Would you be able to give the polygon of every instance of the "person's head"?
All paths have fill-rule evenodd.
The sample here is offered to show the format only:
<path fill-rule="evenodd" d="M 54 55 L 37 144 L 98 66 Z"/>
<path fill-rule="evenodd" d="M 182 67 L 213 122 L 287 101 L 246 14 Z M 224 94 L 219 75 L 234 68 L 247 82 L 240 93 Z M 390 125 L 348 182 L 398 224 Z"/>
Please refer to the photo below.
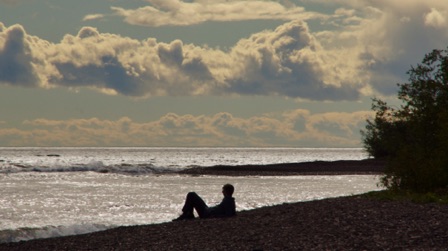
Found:
<path fill-rule="evenodd" d="M 229 184 L 225 184 L 222 189 L 222 194 L 223 192 L 224 196 L 232 196 L 234 192 L 234 188 L 233 185 Z"/>

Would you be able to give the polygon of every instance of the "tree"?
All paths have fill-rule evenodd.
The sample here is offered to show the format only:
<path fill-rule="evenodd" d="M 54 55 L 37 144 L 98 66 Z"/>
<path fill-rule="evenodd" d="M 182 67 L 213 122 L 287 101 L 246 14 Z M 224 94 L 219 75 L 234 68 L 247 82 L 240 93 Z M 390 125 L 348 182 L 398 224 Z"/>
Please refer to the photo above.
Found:
<path fill-rule="evenodd" d="M 373 120 L 368 120 L 365 130 L 361 132 L 365 149 L 372 156 L 376 158 L 387 158 L 388 162 L 385 175 L 382 179 L 382 183 L 385 187 L 393 189 L 407 189 L 417 191 L 426 191 L 448 187 L 448 50 L 434 50 L 425 56 L 422 62 L 408 71 L 409 83 L 399 84 L 398 98 L 402 103 L 398 110 L 388 106 L 386 102 L 379 99 L 373 99 L 372 109 L 377 113 Z"/>

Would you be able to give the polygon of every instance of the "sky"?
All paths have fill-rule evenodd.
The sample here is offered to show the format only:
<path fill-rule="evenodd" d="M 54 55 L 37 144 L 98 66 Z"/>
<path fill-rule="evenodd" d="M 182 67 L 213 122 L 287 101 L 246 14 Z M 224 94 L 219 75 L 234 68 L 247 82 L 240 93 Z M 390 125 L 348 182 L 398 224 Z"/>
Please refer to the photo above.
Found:
<path fill-rule="evenodd" d="M 374 115 L 371 110 L 372 98 L 377 97 L 397 106 L 397 83 L 405 83 L 408 77 L 406 72 L 421 61 L 425 55 L 435 49 L 446 49 L 448 45 L 448 1 L 432 0 L 153 0 L 0 0 L 0 146 L 60 146 L 225 147 L 362 147 L 361 131 L 365 126 L 366 120 Z"/>

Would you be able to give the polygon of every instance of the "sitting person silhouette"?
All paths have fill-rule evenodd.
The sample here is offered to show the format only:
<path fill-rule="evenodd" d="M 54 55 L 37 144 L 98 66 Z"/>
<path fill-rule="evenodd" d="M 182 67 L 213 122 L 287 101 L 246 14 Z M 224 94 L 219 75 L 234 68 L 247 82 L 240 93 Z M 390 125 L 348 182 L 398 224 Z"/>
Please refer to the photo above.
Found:
<path fill-rule="evenodd" d="M 208 207 L 201 197 L 194 192 L 188 193 L 182 211 L 183 213 L 177 218 L 172 221 L 174 221 L 194 219 L 194 208 L 200 218 L 226 217 L 236 216 L 236 209 L 235 200 L 232 196 L 234 191 L 234 187 L 230 184 L 225 184 L 222 189 L 224 197 L 221 203 L 213 207 Z"/>

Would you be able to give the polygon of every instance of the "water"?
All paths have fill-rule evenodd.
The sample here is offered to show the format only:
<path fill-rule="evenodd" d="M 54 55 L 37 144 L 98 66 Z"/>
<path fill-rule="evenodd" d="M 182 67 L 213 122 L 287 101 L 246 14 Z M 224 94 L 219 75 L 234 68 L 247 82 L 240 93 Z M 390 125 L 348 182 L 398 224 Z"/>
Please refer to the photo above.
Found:
<path fill-rule="evenodd" d="M 258 164 L 289 163 L 320 160 L 355 160 L 367 158 L 367 154 L 362 149 L 345 148 L 341 149 L 327 148 L 0 148 L 0 173 L 29 172 L 34 172 L 38 171 L 47 172 L 88 171 L 139 174 L 174 171 L 189 167 L 196 166 L 231 165 Z"/>
<path fill-rule="evenodd" d="M 84 233 L 106 229 L 117 226 L 147 224 L 165 222 L 175 218 L 179 213 L 187 192 L 195 191 L 203 197 L 208 204 L 214 205 L 222 199 L 221 186 L 226 183 L 234 184 L 238 211 L 287 202 L 304 201 L 362 193 L 377 189 L 378 176 L 368 175 L 310 176 L 227 177 L 223 176 L 202 176 L 196 177 L 173 174 L 172 171 L 194 166 L 210 166 L 220 164 L 232 165 L 281 163 L 320 160 L 362 159 L 367 157 L 361 149 L 307 149 L 285 148 L 281 149 L 251 148 L 1 148 L 0 163 L 0 242 L 4 242 Z"/>

